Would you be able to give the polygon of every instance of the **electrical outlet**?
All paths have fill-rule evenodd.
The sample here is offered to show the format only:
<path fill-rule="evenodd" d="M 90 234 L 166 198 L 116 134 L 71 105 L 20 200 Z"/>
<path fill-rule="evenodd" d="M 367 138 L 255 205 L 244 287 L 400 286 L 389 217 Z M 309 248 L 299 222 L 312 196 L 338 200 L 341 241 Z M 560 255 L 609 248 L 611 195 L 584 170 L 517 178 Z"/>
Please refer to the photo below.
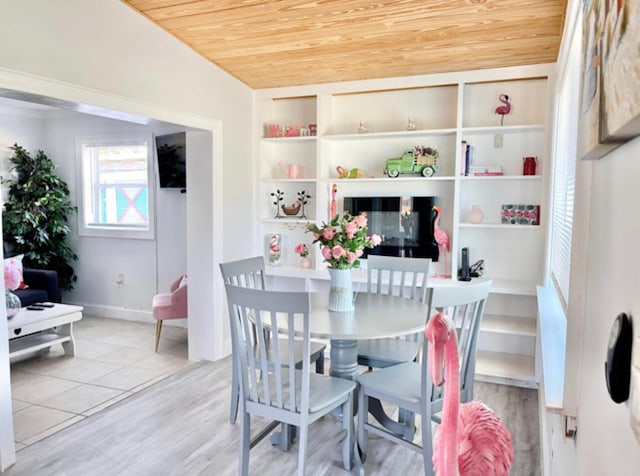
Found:
<path fill-rule="evenodd" d="M 494 134 L 494 148 L 496 148 L 498 149 L 503 147 L 503 134 L 501 133 L 497 133 L 499 134 Z"/>
<path fill-rule="evenodd" d="M 123 273 L 119 273 L 117 277 L 116 284 L 121 285 L 125 284 L 124 283 L 125 278 Z"/>

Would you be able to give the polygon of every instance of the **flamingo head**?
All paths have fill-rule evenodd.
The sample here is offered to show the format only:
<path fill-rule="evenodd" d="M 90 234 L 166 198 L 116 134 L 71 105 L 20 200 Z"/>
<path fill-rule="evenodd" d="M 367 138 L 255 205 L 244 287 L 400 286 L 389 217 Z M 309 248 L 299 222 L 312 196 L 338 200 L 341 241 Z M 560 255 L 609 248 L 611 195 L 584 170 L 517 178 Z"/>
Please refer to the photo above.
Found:
<path fill-rule="evenodd" d="M 435 205 L 432 208 L 432 210 L 434 210 L 438 216 L 441 214 L 441 208 L 439 206 Z"/>
<path fill-rule="evenodd" d="M 444 383 L 443 368 L 445 357 L 444 347 L 448 341 L 453 330 L 453 324 L 451 320 L 447 315 L 440 313 L 435 313 L 429 320 L 425 328 L 425 338 L 429 341 L 428 352 L 429 373 L 433 382 L 437 387 Z"/>
<path fill-rule="evenodd" d="M 509 100 L 509 96 L 505 94 L 502 94 L 498 97 L 504 102 L 508 102 Z"/>

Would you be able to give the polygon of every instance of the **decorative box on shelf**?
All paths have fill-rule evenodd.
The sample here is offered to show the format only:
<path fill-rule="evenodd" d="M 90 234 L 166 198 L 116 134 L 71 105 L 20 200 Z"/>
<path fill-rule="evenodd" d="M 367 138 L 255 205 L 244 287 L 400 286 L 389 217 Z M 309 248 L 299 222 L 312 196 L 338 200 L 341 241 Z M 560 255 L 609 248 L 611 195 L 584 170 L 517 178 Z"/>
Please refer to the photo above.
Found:
<path fill-rule="evenodd" d="M 504 224 L 531 225 L 539 225 L 540 213 L 540 205 L 524 204 L 502 204 L 501 222 Z"/>
<path fill-rule="evenodd" d="M 502 167 L 499 165 L 489 165 L 485 166 L 481 165 L 475 166 L 469 166 L 469 175 L 474 176 L 503 176 Z"/>

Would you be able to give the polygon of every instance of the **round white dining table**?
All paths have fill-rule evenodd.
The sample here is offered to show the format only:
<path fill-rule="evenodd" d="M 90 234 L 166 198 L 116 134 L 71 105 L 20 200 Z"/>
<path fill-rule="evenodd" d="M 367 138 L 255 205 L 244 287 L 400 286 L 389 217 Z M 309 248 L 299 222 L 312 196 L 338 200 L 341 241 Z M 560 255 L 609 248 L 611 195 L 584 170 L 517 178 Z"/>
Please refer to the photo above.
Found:
<path fill-rule="evenodd" d="M 355 296 L 354 310 L 346 312 L 333 312 L 328 310 L 328 293 L 310 293 L 310 334 L 311 338 L 330 339 L 330 374 L 337 377 L 354 379 L 357 375 L 357 340 L 395 337 L 423 331 L 427 318 L 427 304 L 418 301 L 397 296 L 373 293 L 359 293 Z"/>

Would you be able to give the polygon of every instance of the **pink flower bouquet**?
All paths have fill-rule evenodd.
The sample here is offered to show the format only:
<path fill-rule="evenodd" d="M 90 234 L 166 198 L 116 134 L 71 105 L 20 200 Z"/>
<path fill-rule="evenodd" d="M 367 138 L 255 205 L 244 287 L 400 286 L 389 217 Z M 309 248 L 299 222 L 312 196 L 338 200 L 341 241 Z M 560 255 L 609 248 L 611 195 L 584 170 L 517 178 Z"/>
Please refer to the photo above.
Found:
<path fill-rule="evenodd" d="M 345 212 L 341 218 L 338 214 L 328 223 L 324 223 L 319 227 L 314 224 L 307 225 L 307 231 L 312 233 L 314 238 L 313 243 L 319 243 L 321 254 L 330 267 L 336 269 L 360 268 L 360 258 L 364 252 L 364 248 L 373 248 L 380 244 L 382 238 L 378 235 L 367 236 L 367 217 L 363 214 L 354 217 Z"/>
<path fill-rule="evenodd" d="M 294 251 L 298 254 L 303 258 L 307 257 L 309 255 L 309 251 L 307 245 L 303 243 L 300 243 L 295 246 Z"/>

